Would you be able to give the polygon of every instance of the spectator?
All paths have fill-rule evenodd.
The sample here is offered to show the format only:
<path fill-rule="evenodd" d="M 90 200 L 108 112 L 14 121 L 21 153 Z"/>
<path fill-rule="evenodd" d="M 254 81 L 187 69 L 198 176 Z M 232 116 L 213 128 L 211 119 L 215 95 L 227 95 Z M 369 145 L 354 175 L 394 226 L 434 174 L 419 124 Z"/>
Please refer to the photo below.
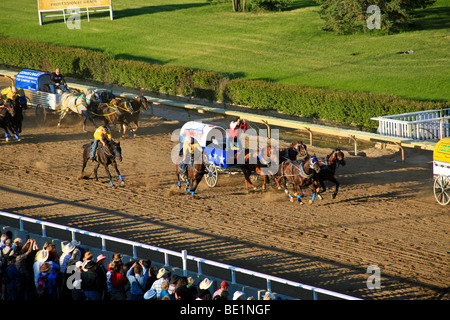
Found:
<path fill-rule="evenodd" d="M 195 281 L 192 277 L 189 277 L 187 280 L 188 283 L 187 286 L 194 296 L 196 298 L 198 295 L 198 291 L 196 286 L 194 285 Z"/>
<path fill-rule="evenodd" d="M 52 93 L 55 94 L 57 89 L 61 89 L 63 92 L 66 91 L 70 93 L 71 92 L 68 88 L 64 77 L 61 73 L 59 68 L 58 68 L 51 74 L 50 81 L 50 86 L 49 84 Z"/>
<path fill-rule="evenodd" d="M 229 293 L 228 290 L 229 285 L 226 281 L 222 281 L 221 284 L 220 288 L 214 292 L 213 296 L 213 300 L 228 300 Z"/>
<path fill-rule="evenodd" d="M 27 278 L 27 260 L 33 249 L 33 245 L 36 240 L 28 239 L 24 246 L 20 247 L 20 251 L 17 251 L 16 260 L 15 264 L 17 268 L 21 275 L 19 286 L 19 295 L 20 299 L 25 299 L 26 293 L 29 289 Z"/>
<path fill-rule="evenodd" d="M 96 263 L 90 259 L 83 262 L 81 268 L 83 272 L 81 274 L 81 289 L 83 290 L 86 300 L 100 300 L 101 298 L 100 294 L 103 288 L 103 284 L 96 270 Z"/>
<path fill-rule="evenodd" d="M 109 300 L 108 296 L 107 279 L 107 270 L 104 264 L 106 260 L 106 256 L 102 254 L 100 254 L 97 258 L 96 269 L 99 275 L 101 281 L 103 285 L 103 287 L 100 293 L 101 295 L 101 300 Z"/>
<path fill-rule="evenodd" d="M 160 268 L 158 272 L 156 277 L 157 279 L 153 284 L 151 288 L 152 289 L 154 289 L 157 293 L 157 298 L 161 298 L 161 285 L 164 281 L 168 283 L 169 283 L 169 277 L 171 276 L 171 272 L 163 267 L 164 268 Z"/>
<path fill-rule="evenodd" d="M 2 281 L 5 286 L 6 298 L 11 301 L 21 300 L 20 294 L 21 286 L 21 280 L 22 276 L 16 266 L 16 256 L 10 255 L 8 258 L 8 263 L 7 267 L 4 271 L 4 275 Z"/>
<path fill-rule="evenodd" d="M 122 267 L 121 263 L 117 261 L 116 262 L 112 261 L 108 266 L 109 270 L 109 277 L 111 285 L 111 300 L 126 300 L 127 296 L 126 295 L 126 287 L 128 283 L 127 279 L 121 272 Z"/>
<path fill-rule="evenodd" d="M 75 279 L 73 283 L 73 289 L 71 290 L 71 294 L 72 300 L 76 301 L 80 301 L 85 299 L 85 297 L 82 289 L 81 288 L 81 284 L 82 280 L 81 279 L 81 275 L 83 271 L 82 268 L 83 262 L 79 261 L 78 260 L 75 264 L 75 273 L 78 273 L 78 275 Z"/>
<path fill-rule="evenodd" d="M 148 277 L 148 269 L 144 265 L 142 259 L 138 262 L 140 263 L 134 262 L 131 268 L 127 272 L 127 277 L 130 284 L 130 296 L 129 300 L 143 300 L 143 298 L 145 291 L 144 287 Z"/>
<path fill-rule="evenodd" d="M 161 285 L 160 300 L 171 300 L 171 296 L 168 291 L 169 289 L 169 285 L 168 281 L 162 281 Z M 166 298 L 168 299 L 163 299 Z"/>
<path fill-rule="evenodd" d="M 152 268 L 151 264 L 151 260 L 148 260 L 144 261 L 144 266 L 148 269 L 149 273 L 149 275 L 145 284 L 145 286 L 144 288 L 146 292 L 151 289 L 152 284 L 155 282 L 156 278 L 156 273 L 154 272 L 154 268 Z"/>
<path fill-rule="evenodd" d="M 212 296 L 210 291 L 209 289 L 212 284 L 212 281 L 207 278 L 206 278 L 202 280 L 199 285 L 198 295 L 198 299 L 203 300 L 212 300 Z"/>
<path fill-rule="evenodd" d="M 56 292 L 56 272 L 53 270 L 52 272 L 52 265 L 50 261 L 45 262 L 40 266 L 39 271 L 35 279 L 37 296 L 38 300 L 45 301 L 49 300 L 53 300 L 57 297 L 55 296 Z"/>
<path fill-rule="evenodd" d="M 188 281 L 186 277 L 180 277 L 178 281 L 175 291 L 175 299 L 178 300 L 191 301 L 195 300 L 195 298 L 191 290 L 187 287 L 188 283 Z"/>
<path fill-rule="evenodd" d="M 244 293 L 241 291 L 235 291 L 233 295 L 233 300 L 244 300 Z"/>

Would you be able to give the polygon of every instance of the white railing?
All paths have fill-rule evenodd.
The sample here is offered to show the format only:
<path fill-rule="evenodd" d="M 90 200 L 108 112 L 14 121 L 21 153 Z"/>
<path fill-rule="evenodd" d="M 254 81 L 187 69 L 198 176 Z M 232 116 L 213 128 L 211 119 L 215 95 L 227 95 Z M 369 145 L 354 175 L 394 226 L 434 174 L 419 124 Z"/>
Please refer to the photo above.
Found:
<path fill-rule="evenodd" d="M 450 108 L 446 109 L 440 110 L 432 110 L 386 116 L 371 118 L 373 120 L 379 121 L 379 126 L 377 132 L 382 135 L 409 138 L 415 140 L 426 140 L 441 139 L 445 137 L 450 137 Z"/>
<path fill-rule="evenodd" d="M 169 256 L 177 257 L 182 259 L 183 269 L 183 275 L 187 277 L 187 260 L 197 262 L 197 274 L 202 276 L 202 265 L 208 265 L 231 271 L 231 283 L 236 285 L 236 273 L 240 273 L 252 276 L 266 280 L 267 286 L 267 291 L 271 291 L 271 283 L 274 282 L 302 289 L 311 291 L 313 295 L 313 300 L 318 300 L 318 293 L 340 299 L 349 300 L 363 300 L 358 298 L 316 287 L 276 277 L 245 269 L 232 266 L 225 264 L 188 255 L 186 250 L 178 252 L 157 247 L 110 236 L 87 231 L 57 224 L 49 222 L 0 211 L 0 215 L 18 220 L 19 224 L 19 230 L 25 232 L 23 221 L 41 225 L 42 233 L 42 237 L 47 237 L 47 227 L 49 227 L 71 232 L 72 240 L 76 240 L 76 234 L 81 234 L 102 239 L 102 251 L 107 251 L 106 244 L 106 240 L 130 245 L 132 248 L 133 258 L 137 259 L 137 248 L 141 248 L 164 254 L 165 265 L 169 267 Z"/>

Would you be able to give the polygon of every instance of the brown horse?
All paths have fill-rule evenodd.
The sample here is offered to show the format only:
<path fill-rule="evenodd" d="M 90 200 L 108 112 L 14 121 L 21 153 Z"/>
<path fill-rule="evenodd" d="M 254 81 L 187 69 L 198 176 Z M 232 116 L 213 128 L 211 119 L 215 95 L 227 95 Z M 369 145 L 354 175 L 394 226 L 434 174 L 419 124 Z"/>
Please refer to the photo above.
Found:
<path fill-rule="evenodd" d="M 308 156 L 307 148 L 305 144 L 301 141 L 293 141 L 290 146 L 286 148 L 280 149 L 279 156 L 280 162 L 282 162 L 288 160 L 295 161 L 297 160 L 297 156 L 300 155 L 300 161 Z"/>
<path fill-rule="evenodd" d="M 97 116 L 102 116 L 105 125 L 111 123 L 120 125 L 122 129 L 122 136 L 126 135 L 129 127 L 130 123 L 134 123 L 135 127 L 132 131 L 136 132 L 138 129 L 139 113 L 140 115 L 141 108 L 148 109 L 148 103 L 146 98 L 142 96 L 139 96 L 132 100 L 126 100 L 122 98 L 115 98 L 110 101 L 110 103 L 100 103 L 97 108 Z"/>
<path fill-rule="evenodd" d="M 13 105 L 10 101 L 6 101 L 5 100 L 4 105 L 0 106 L 0 128 L 3 128 L 5 132 L 5 136 L 7 143 L 10 139 L 11 135 L 15 136 L 16 140 L 20 141 L 20 139 L 16 133 L 15 134 L 14 124 L 15 110 Z"/>
<path fill-rule="evenodd" d="M 240 152 L 244 152 L 244 164 L 240 166 L 245 178 L 245 186 L 248 193 L 248 187 L 249 183 L 253 188 L 253 191 L 257 189 L 255 185 L 251 182 L 250 177 L 253 171 L 254 172 L 259 175 L 263 176 L 264 180 L 262 188 L 264 191 L 269 180 L 269 176 L 273 177 L 279 188 L 280 188 L 279 182 L 275 179 L 275 175 L 278 167 L 279 159 L 279 149 L 275 147 L 269 146 L 263 148 L 258 152 L 248 149 L 243 149 L 235 155 L 235 159 L 239 159 L 241 157 Z"/>
<path fill-rule="evenodd" d="M 291 202 L 294 201 L 293 197 L 288 190 L 286 185 L 286 181 L 289 180 L 294 186 L 294 196 L 296 196 L 299 203 L 303 204 L 301 197 L 303 196 L 302 187 L 306 187 L 309 186 L 313 193 L 312 199 L 310 201 L 311 204 L 315 199 L 316 195 L 316 188 L 314 184 L 314 172 L 320 172 L 320 168 L 318 160 L 315 156 L 308 156 L 302 161 L 292 161 L 288 160 L 283 162 L 279 165 L 279 170 L 277 176 L 279 180 L 283 179 L 283 185 L 285 189 L 285 193 L 289 196 Z"/>
<path fill-rule="evenodd" d="M 108 176 L 110 183 L 111 187 L 114 187 L 111 174 L 108 166 L 112 164 L 123 186 L 124 181 L 118 169 L 116 159 L 122 161 L 120 142 L 117 143 L 111 140 L 106 143 L 106 147 L 104 147 L 102 143 L 99 143 L 96 152 L 97 156 L 95 161 L 96 163 L 94 167 L 94 177 L 97 182 L 98 178 L 97 172 L 101 163 L 103 165 Z M 89 152 L 93 142 L 83 145 L 83 162 L 82 167 L 81 174 L 80 178 L 82 178 L 87 163 L 90 158 Z"/>
<path fill-rule="evenodd" d="M 315 175 L 315 185 L 320 184 L 321 187 L 318 193 L 319 200 L 324 198 L 319 194 L 327 191 L 325 186 L 324 181 L 329 181 L 335 184 L 335 190 L 332 195 L 332 198 L 335 199 L 337 195 L 339 188 L 339 182 L 336 180 L 335 175 L 336 170 L 339 165 L 345 166 L 346 164 L 344 157 L 344 153 L 338 148 L 332 151 L 332 153 L 325 158 L 319 160 L 320 172 Z"/>
<path fill-rule="evenodd" d="M 129 124 L 134 123 L 135 127 L 132 131 L 135 132 L 137 131 L 139 127 L 138 125 L 140 113 L 142 108 L 147 111 L 149 107 L 152 103 L 152 102 L 149 103 L 147 99 L 142 95 L 140 95 L 130 102 L 131 109 L 130 112 L 125 114 L 125 118 L 126 120 Z"/>
<path fill-rule="evenodd" d="M 184 181 L 186 182 L 186 191 L 191 193 L 192 196 L 194 196 L 195 192 L 205 173 L 207 173 L 206 166 L 203 160 L 199 161 L 197 159 L 188 165 L 186 170 L 187 174 L 187 178 L 182 177 L 181 174 L 179 164 L 181 162 L 182 156 L 180 156 L 176 164 L 176 173 L 178 182 L 177 182 L 179 190 L 181 187 L 181 182 Z"/>

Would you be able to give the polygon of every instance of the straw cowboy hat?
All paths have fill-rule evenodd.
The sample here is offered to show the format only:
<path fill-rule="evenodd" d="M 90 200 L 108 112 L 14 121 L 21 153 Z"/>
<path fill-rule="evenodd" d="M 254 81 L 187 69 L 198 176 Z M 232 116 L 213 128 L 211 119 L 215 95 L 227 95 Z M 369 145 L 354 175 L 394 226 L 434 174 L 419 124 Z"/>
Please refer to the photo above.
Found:
<path fill-rule="evenodd" d="M 72 243 L 68 243 L 66 244 L 62 243 L 62 249 L 63 253 L 66 253 L 67 254 L 72 252 L 75 248 L 75 247 Z"/>
<path fill-rule="evenodd" d="M 200 282 L 199 287 L 200 289 L 205 290 L 210 289 L 208 288 L 212 285 L 212 281 L 207 278 L 204 279 Z"/>
<path fill-rule="evenodd" d="M 40 262 L 44 262 L 47 261 L 49 255 L 49 251 L 44 249 L 39 251 L 38 251 L 36 255 L 36 261 Z"/>
<path fill-rule="evenodd" d="M 81 243 L 79 241 L 73 240 L 70 242 L 74 247 L 76 247 L 80 246 Z"/>
<path fill-rule="evenodd" d="M 166 276 L 169 272 L 168 270 L 164 268 L 160 268 L 157 274 L 157 279 L 158 279 L 164 276 L 165 274 Z"/>
<path fill-rule="evenodd" d="M 90 251 L 86 251 L 88 252 L 85 252 L 83 259 L 83 261 L 91 260 L 93 257 L 92 253 Z"/>

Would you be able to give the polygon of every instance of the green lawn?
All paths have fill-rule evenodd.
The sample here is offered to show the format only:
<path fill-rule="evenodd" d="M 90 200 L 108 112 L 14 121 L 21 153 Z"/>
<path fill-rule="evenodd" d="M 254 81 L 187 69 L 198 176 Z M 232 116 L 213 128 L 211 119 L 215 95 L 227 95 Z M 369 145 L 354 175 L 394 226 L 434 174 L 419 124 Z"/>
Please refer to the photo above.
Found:
<path fill-rule="evenodd" d="M 97 49 L 117 57 L 139 59 L 155 63 L 181 65 L 231 74 L 240 77 L 355 91 L 367 91 L 392 94 L 408 98 L 430 100 L 450 100 L 449 53 L 449 32 L 450 0 L 438 0 L 434 6 L 420 11 L 416 20 L 420 27 L 413 31 L 381 36 L 371 32 L 361 35 L 339 36 L 327 33 L 321 30 L 323 23 L 318 14 L 318 8 L 312 0 L 296 0 L 294 9 L 284 12 L 259 14 L 251 13 L 232 13 L 231 4 L 210 5 L 206 0 L 113 0 L 114 20 L 110 22 L 108 13 L 99 13 L 92 15 L 89 23 L 84 15 L 79 30 L 67 28 L 60 18 L 45 18 L 43 27 L 38 25 L 37 0 L 22 0 L 19 5 L 17 0 L 2 0 L 2 14 L 0 18 L 0 36 L 31 39 L 55 44 Z M 396 53 L 413 49 L 414 54 L 404 55 Z"/>

